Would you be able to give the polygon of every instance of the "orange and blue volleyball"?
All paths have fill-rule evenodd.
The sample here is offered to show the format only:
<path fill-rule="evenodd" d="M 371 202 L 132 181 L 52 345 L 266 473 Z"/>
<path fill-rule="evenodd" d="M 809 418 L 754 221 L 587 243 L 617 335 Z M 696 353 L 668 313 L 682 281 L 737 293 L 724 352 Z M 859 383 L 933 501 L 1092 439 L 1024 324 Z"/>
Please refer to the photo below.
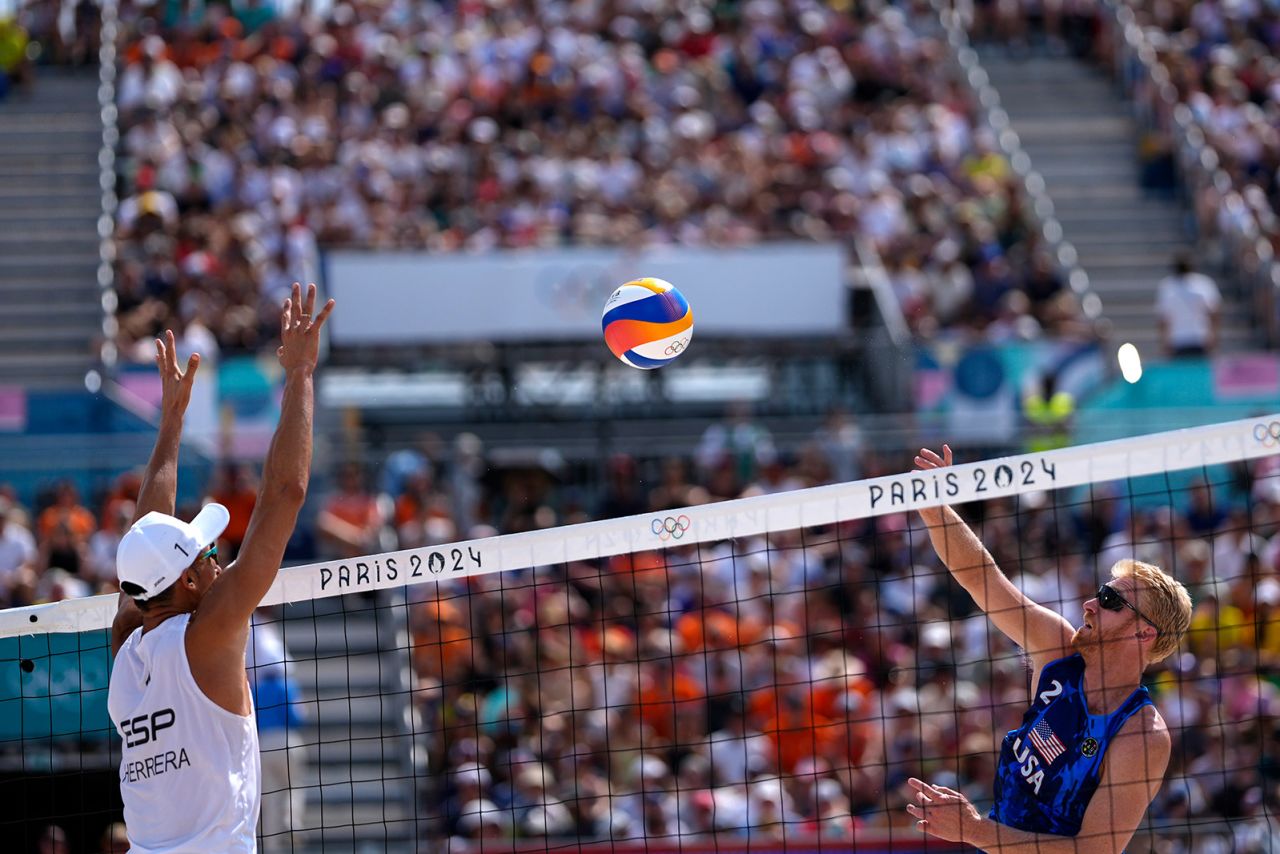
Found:
<path fill-rule="evenodd" d="M 626 364 L 643 369 L 659 368 L 672 361 L 687 349 L 693 332 L 693 315 L 687 299 L 671 284 L 661 279 L 646 277 L 626 283 L 613 292 L 604 307 L 602 326 L 606 342 L 611 352 Z"/>

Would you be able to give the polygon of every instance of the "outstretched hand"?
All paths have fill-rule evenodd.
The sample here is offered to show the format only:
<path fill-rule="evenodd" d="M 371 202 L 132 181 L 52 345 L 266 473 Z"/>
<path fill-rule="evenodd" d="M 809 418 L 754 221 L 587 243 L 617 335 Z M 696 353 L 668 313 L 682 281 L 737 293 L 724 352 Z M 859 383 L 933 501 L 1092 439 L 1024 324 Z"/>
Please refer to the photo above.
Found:
<path fill-rule="evenodd" d="M 156 363 L 160 373 L 162 382 L 162 394 L 161 407 L 163 413 L 180 416 L 184 414 L 189 403 L 194 379 L 200 363 L 200 355 L 192 352 L 188 360 L 185 371 L 179 367 L 175 339 L 172 330 L 166 330 L 164 337 L 155 339 L 156 349 Z"/>
<path fill-rule="evenodd" d="M 276 353 L 285 372 L 298 368 L 313 370 L 317 364 L 321 329 L 335 305 L 334 300 L 329 299 L 317 316 L 314 312 L 318 290 L 314 283 L 308 285 L 304 300 L 300 283 L 294 283 L 291 297 L 284 302 L 281 318 L 281 344 Z"/>
<path fill-rule="evenodd" d="M 982 817 L 964 794 L 947 787 L 931 785 L 916 778 L 911 778 L 908 782 L 912 790 L 912 802 L 907 807 L 907 812 L 915 818 L 917 829 L 930 835 L 947 841 L 960 842 L 974 840 L 974 827 L 982 822 Z"/>
<path fill-rule="evenodd" d="M 952 452 L 949 446 L 944 443 L 942 447 L 944 454 L 940 455 L 929 449 L 923 447 L 914 459 L 915 466 L 919 470 L 930 470 L 950 466 L 953 460 Z"/>

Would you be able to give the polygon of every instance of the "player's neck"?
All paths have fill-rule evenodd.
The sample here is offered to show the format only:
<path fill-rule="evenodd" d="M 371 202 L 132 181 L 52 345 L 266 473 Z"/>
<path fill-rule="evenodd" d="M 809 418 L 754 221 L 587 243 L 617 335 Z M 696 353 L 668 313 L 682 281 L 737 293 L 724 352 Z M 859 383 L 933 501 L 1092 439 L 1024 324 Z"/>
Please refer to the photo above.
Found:
<path fill-rule="evenodd" d="M 1140 660 L 1127 655 L 1108 656 L 1104 667 L 1102 660 L 1085 660 L 1084 683 L 1084 695 L 1089 714 L 1106 714 L 1116 711 L 1141 684 L 1143 668 Z"/>
<path fill-rule="evenodd" d="M 169 619 L 191 611 L 175 606 L 167 606 L 145 614 L 142 627 L 144 635 L 155 629 Z"/>

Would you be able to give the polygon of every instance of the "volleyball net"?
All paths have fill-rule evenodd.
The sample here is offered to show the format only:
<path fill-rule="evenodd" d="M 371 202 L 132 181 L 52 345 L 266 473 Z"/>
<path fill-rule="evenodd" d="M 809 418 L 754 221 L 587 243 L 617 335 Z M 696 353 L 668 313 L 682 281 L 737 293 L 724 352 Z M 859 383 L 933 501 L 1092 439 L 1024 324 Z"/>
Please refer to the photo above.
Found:
<path fill-rule="evenodd" d="M 1280 417 L 1248 420 L 615 519 L 283 569 L 256 617 L 247 665 L 258 711 L 263 768 L 263 851 L 938 851 L 948 846 L 922 837 L 905 811 L 909 776 L 960 789 L 986 814 L 1001 737 L 1018 725 L 1030 699 L 1026 657 L 991 625 L 937 559 L 916 509 L 956 505 L 1007 575 L 1033 599 L 1079 625 L 1082 606 L 1122 557 L 1157 563 L 1189 587 L 1196 610 L 1181 651 L 1147 671 L 1146 683 L 1174 738 L 1168 775 L 1128 851 L 1269 851 L 1280 790 L 1279 662 L 1280 658 Z M 94 851 L 119 817 L 118 775 L 182 773 L 158 742 L 153 762 L 121 770 L 119 743 L 106 712 L 112 596 L 0 611 L 0 824 L 27 848 L 56 824 L 75 850 Z"/>

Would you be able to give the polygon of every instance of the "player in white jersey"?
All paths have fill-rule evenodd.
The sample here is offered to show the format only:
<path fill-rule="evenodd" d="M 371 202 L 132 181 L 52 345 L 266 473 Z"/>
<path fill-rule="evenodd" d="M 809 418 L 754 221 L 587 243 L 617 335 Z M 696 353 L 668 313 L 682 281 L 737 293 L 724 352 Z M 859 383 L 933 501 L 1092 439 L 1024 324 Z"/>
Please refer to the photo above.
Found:
<path fill-rule="evenodd" d="M 177 462 L 183 421 L 199 359 L 193 354 L 184 373 L 179 367 L 172 332 L 156 345 L 163 386 L 160 429 L 139 495 L 136 520 L 117 548 L 117 569 L 122 591 L 112 630 L 113 667 L 108 696 L 109 713 L 123 741 L 120 784 L 131 854 L 158 852 L 254 852 L 260 800 L 258 748 L 255 717 L 244 663 L 250 616 L 273 583 L 306 494 L 312 455 L 313 372 L 318 358 L 319 332 L 334 306 L 331 299 L 316 316 L 314 284 L 304 294 L 296 283 L 282 313 L 279 359 L 285 375 L 281 417 L 265 459 L 260 493 L 239 556 L 224 572 L 216 561 L 216 542 L 230 519 L 227 509 L 214 503 L 204 507 L 190 524 L 174 518 Z"/>

